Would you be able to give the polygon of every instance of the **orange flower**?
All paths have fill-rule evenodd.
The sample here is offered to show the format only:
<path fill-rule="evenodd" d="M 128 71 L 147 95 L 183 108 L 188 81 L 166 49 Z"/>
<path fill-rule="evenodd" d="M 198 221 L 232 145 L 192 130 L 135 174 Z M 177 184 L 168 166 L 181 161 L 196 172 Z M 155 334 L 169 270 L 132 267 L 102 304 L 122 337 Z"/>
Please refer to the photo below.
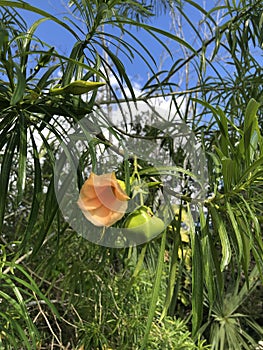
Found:
<path fill-rule="evenodd" d="M 97 226 L 106 226 L 108 227 L 112 225 L 123 217 L 127 209 L 128 205 L 127 201 L 129 198 L 126 193 L 122 189 L 114 173 L 110 173 L 101 175 L 96 175 L 95 173 L 91 172 L 90 176 L 82 186 L 77 204 L 82 211 L 85 217 L 92 223 Z"/>

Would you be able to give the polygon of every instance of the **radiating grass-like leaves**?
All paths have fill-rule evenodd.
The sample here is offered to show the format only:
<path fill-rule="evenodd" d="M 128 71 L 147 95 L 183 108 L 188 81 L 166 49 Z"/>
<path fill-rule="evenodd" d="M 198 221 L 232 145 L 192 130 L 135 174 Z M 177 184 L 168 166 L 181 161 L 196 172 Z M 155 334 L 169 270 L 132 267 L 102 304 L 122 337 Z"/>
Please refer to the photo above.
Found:
<path fill-rule="evenodd" d="M 250 336 L 249 332 L 243 325 L 244 320 L 246 323 L 249 316 L 240 312 L 239 307 L 248 299 L 255 289 L 258 284 L 258 279 L 259 273 L 256 265 L 248 276 L 249 283 L 241 285 L 240 276 L 236 278 L 232 285 L 227 292 L 222 292 L 220 296 L 211 307 L 211 319 L 207 322 L 211 324 L 210 335 L 210 340 L 212 344 L 212 349 L 219 350 L 223 350 L 227 348 L 242 350 L 243 349 L 251 349 L 251 344 L 256 345 L 254 339 Z M 252 326 L 252 329 L 257 330 L 257 326 L 255 327 Z M 241 318 L 243 322 L 239 322 Z M 261 335 L 262 331 L 258 333 Z"/>
<path fill-rule="evenodd" d="M 24 278 L 23 279 L 18 277 L 13 274 L 11 274 L 7 277 L 14 281 L 16 285 L 21 284 L 24 288 L 29 290 L 32 296 L 33 296 L 34 292 L 36 296 L 37 297 L 44 301 L 46 304 L 57 317 L 59 317 L 59 314 L 56 308 L 48 298 L 42 293 L 34 279 L 28 273 L 25 268 L 18 264 L 9 263 L 11 264 L 6 264 L 6 266 L 11 266 L 20 271 Z"/>
<path fill-rule="evenodd" d="M 28 311 L 27 306 L 28 299 L 26 300 L 23 295 L 27 295 L 31 298 L 41 298 L 51 310 L 53 314 L 59 317 L 58 313 L 56 309 L 49 300 L 39 289 L 36 283 L 32 278 L 25 270 L 22 266 L 15 264 L 11 262 L 4 265 L 7 266 L 22 274 L 23 278 L 18 277 L 14 274 L 3 274 L 1 275 L 3 290 L 0 290 L 0 295 L 9 306 L 4 313 L 0 313 L 0 318 L 6 319 L 7 326 L 1 330 L 12 334 L 14 339 L 19 342 L 19 346 L 23 345 L 27 349 L 36 349 L 39 337 L 39 333 L 32 320 Z M 8 344 L 13 344 L 8 338 Z M 9 293 L 5 292 L 4 289 L 8 289 Z M 15 298 L 10 295 L 14 294 Z"/>
<path fill-rule="evenodd" d="M 0 349 L 3 350 L 9 350 L 14 349 L 14 350 L 18 349 L 18 345 L 16 336 L 14 332 L 18 323 L 17 321 L 12 319 L 9 315 L 0 311 L 0 321 L 1 319 L 0 328 Z M 5 345 L 5 348 L 1 346 Z"/>
<path fill-rule="evenodd" d="M 134 35 L 129 31 L 126 31 L 126 32 L 131 38 L 137 42 L 146 54 L 147 55 L 145 55 L 140 51 L 133 47 L 133 51 L 140 57 L 141 57 L 143 61 L 147 64 L 148 67 L 154 75 L 154 70 L 153 70 L 151 62 L 153 62 L 153 63 L 156 68 L 157 64 L 156 61 L 154 57 L 148 48 Z M 149 62 L 149 57 L 152 60 L 150 61 Z"/>
<path fill-rule="evenodd" d="M 26 323 L 30 338 L 31 339 L 33 343 L 33 347 L 36 347 L 34 346 L 36 343 L 36 337 L 38 334 L 38 332 L 31 319 L 28 313 L 26 306 L 25 301 L 18 287 L 10 280 L 6 279 L 6 281 L 9 285 L 10 283 L 10 287 L 14 293 L 19 304 L 20 305 L 21 315 Z"/>
<path fill-rule="evenodd" d="M 139 50 L 133 45 L 117 36 L 110 33 L 106 31 L 104 32 L 97 32 L 96 35 L 100 40 L 92 40 L 92 43 L 96 43 L 99 46 L 101 46 L 102 50 L 107 52 L 113 63 L 117 69 L 121 78 L 123 77 L 128 87 L 131 83 L 130 79 L 126 75 L 124 67 L 119 66 L 121 62 L 115 54 L 113 54 L 112 49 L 110 51 L 107 46 L 103 44 L 103 42 L 106 38 L 107 40 L 111 39 L 111 47 L 116 47 L 116 52 L 120 52 L 124 54 L 131 62 L 135 58 L 135 54 L 143 60 L 150 70 L 153 75 L 154 73 L 153 66 L 157 68 L 156 62 L 152 54 L 142 42 L 134 35 L 129 31 L 123 28 L 124 33 L 130 36 L 134 40 L 136 41 L 139 46 Z M 102 62 L 105 57 L 101 57 Z M 133 91 L 130 90 L 133 96 Z M 102 43 L 100 42 L 102 39 Z"/>
<path fill-rule="evenodd" d="M 25 314 L 25 309 L 24 302 L 19 291 L 18 290 L 15 286 L 15 285 L 9 282 L 10 286 L 13 290 L 18 300 L 15 299 L 10 296 L 6 293 L 4 291 L 0 290 L 0 297 L 4 299 L 4 301 L 11 305 L 9 306 L 14 308 L 17 313 L 17 317 L 19 315 L 22 320 L 27 322 L 28 320 L 28 314 Z M 21 327 L 19 322 L 11 319 L 11 323 L 13 330 L 16 330 L 20 339 L 20 341 L 28 350 L 32 349 L 32 346 L 29 341 L 25 330 Z M 37 329 L 30 322 L 30 329 L 35 331 L 35 334 L 37 334 Z M 33 349 L 37 348 L 34 345 Z"/>
<path fill-rule="evenodd" d="M 12 334 L 15 343 L 18 343 L 20 349 L 22 344 L 27 350 L 36 349 L 39 337 L 38 329 L 35 326 L 28 311 L 27 304 L 28 300 L 40 298 L 50 309 L 54 315 L 59 318 L 59 315 L 56 309 L 49 300 L 39 289 L 36 283 L 23 267 L 11 262 L 4 265 L 8 266 L 21 274 L 23 278 L 18 277 L 14 274 L 2 274 L 0 278 L 1 282 L 2 290 L 0 288 L 0 296 L 2 299 L 3 306 L 8 305 L 6 309 L 5 313 L 0 313 L 0 319 L 6 320 L 6 327 L 3 323 L 4 328 L 2 330 L 0 324 L 0 335 L 2 336 L 1 331 L 8 334 Z M 12 341 L 9 336 L 3 337 L 4 344 L 12 345 Z M 25 294 L 30 299 L 24 299 Z M 16 349 L 15 345 L 12 349 Z"/>

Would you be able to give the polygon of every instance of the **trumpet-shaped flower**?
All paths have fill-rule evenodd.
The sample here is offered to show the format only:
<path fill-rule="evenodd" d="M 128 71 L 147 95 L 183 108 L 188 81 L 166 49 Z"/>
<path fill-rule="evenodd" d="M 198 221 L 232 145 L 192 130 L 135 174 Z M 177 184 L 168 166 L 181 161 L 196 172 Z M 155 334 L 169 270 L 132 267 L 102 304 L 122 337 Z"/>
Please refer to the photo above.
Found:
<path fill-rule="evenodd" d="M 91 171 L 90 177 L 86 180 L 81 189 L 77 203 L 87 220 L 97 226 L 104 226 L 108 227 L 112 225 L 123 217 L 127 209 L 128 205 L 127 201 L 129 198 L 120 185 L 114 173 L 110 173 L 101 175 L 97 175 Z"/>

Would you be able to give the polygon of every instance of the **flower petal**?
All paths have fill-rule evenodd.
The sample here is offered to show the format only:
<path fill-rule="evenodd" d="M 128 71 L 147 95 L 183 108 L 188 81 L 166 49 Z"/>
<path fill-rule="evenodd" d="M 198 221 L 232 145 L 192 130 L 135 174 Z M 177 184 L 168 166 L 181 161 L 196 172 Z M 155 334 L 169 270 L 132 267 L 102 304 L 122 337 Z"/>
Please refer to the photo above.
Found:
<path fill-rule="evenodd" d="M 103 205 L 97 197 L 91 199 L 86 197 L 80 196 L 77 202 L 78 206 L 83 210 L 93 210 Z"/>
<path fill-rule="evenodd" d="M 82 211 L 86 218 L 96 226 L 110 226 L 122 218 L 127 209 L 128 205 L 127 201 L 129 198 L 126 193 L 122 190 L 114 173 L 110 173 L 101 175 L 97 175 L 92 172 L 81 188 L 79 197 L 77 204 Z"/>

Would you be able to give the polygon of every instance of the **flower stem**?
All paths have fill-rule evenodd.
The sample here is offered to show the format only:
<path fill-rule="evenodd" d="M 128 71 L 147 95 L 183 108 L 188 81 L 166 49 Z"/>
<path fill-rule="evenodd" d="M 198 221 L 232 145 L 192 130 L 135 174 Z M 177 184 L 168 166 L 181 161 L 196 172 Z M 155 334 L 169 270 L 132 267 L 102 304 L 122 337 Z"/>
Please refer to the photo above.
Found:
<path fill-rule="evenodd" d="M 134 171 L 132 175 L 132 177 L 136 177 L 136 178 L 138 182 L 138 186 L 141 186 L 141 182 L 139 173 L 138 168 L 138 162 L 136 154 L 134 157 Z M 143 206 L 144 204 L 143 194 L 141 190 L 139 193 L 140 203 L 140 205 Z"/>

